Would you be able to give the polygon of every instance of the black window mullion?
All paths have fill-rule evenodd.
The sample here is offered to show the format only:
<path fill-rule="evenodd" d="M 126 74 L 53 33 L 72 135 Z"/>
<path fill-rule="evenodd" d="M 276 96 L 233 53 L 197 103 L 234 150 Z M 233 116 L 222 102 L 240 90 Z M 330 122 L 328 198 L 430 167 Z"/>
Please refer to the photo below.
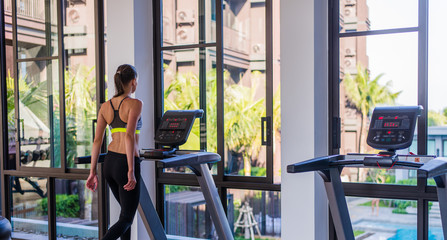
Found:
<path fill-rule="evenodd" d="M 328 19 L 329 41 L 329 55 L 328 57 L 329 61 L 328 65 L 329 69 L 328 84 L 329 89 L 328 93 L 330 94 L 328 97 L 329 114 L 328 131 L 329 137 L 328 148 L 330 154 L 339 154 L 341 132 L 337 130 L 339 130 L 339 126 L 333 125 L 335 124 L 339 125 L 341 121 L 334 121 L 333 119 L 340 120 L 340 109 L 339 105 L 340 99 L 340 83 L 339 72 L 340 68 L 339 63 L 339 31 L 340 25 L 339 16 L 340 18 L 339 9 L 340 0 L 329 0 L 329 15 Z"/>
<path fill-rule="evenodd" d="M 429 221 L 428 210 L 428 200 L 422 198 L 417 200 L 417 239 L 420 240 L 427 240 L 428 238 L 428 231 L 429 226 L 428 221 Z"/>
<path fill-rule="evenodd" d="M 423 106 L 424 110 L 418 120 L 417 138 L 418 146 L 418 154 L 427 154 L 427 128 L 428 106 L 428 0 L 419 0 L 419 18 L 418 47 L 418 104 Z"/>
<path fill-rule="evenodd" d="M 55 182 L 55 178 L 50 176 L 47 180 L 47 187 L 48 191 L 47 192 L 47 199 L 48 219 L 48 239 L 51 240 L 55 240 L 57 239 L 56 228 L 56 205 Z"/>
<path fill-rule="evenodd" d="M 1 205 L 0 214 L 6 218 L 11 219 L 4 213 L 8 212 L 6 203 L 7 205 L 5 190 L 4 175 L 3 171 L 7 161 L 9 153 L 8 148 L 8 136 L 7 99 L 6 70 L 6 55 L 5 51 L 6 47 L 5 27 L 4 4 L 4 0 L 0 0 L 0 92 L 0 113 L 2 117 L 0 124 L 1 133 L 0 140 L 0 160 L 0 170 L 1 176 L 0 180 L 1 188 Z"/>
<path fill-rule="evenodd" d="M 96 100 L 97 112 L 98 114 L 102 103 L 104 103 L 106 99 L 105 92 L 106 87 L 105 84 L 105 44 L 104 33 L 105 29 L 104 18 L 104 0 L 98 0 L 94 2 L 95 22 L 95 50 L 96 88 Z M 103 141 L 101 148 L 101 152 L 106 152 L 107 146 L 106 141 Z"/>
<path fill-rule="evenodd" d="M 57 9 L 57 17 L 58 39 L 58 55 L 59 89 L 59 106 L 60 126 L 59 124 L 60 132 L 60 155 L 61 171 L 65 172 L 67 167 L 66 160 L 66 130 L 65 105 L 65 83 L 64 79 L 65 63 L 64 59 L 65 59 L 63 27 L 64 26 L 63 22 L 62 9 L 63 5 L 62 0 L 58 0 L 56 5 Z M 52 112 L 53 107 L 53 103 L 50 103 L 50 112 Z M 53 139 L 52 145 L 54 145 L 54 141 Z M 49 0 L 47 5 L 50 5 Z M 54 158 L 54 153 L 52 157 Z M 54 159 L 53 163 L 54 165 Z"/>
<path fill-rule="evenodd" d="M 267 163 L 266 164 L 266 179 L 268 183 L 273 183 L 274 179 L 274 151 L 273 147 L 274 143 L 273 128 L 274 125 L 273 120 L 273 55 L 273 0 L 265 0 L 266 6 L 265 5 L 266 14 L 266 52 L 266 113 L 266 117 L 271 120 L 267 122 L 267 127 L 266 131 L 267 135 L 266 158 Z"/>
<path fill-rule="evenodd" d="M 223 0 L 216 0 L 216 71 L 217 101 L 216 99 L 217 104 L 216 109 L 217 107 L 217 152 L 222 158 L 218 165 L 218 178 L 221 182 L 223 180 L 225 172 L 225 149 L 224 116 L 224 73 L 223 60 L 224 56 L 223 31 Z"/>
<path fill-rule="evenodd" d="M 12 21 L 13 55 L 13 65 L 14 87 L 14 92 L 15 104 L 14 102 L 15 110 L 15 134 L 16 156 L 16 164 L 15 169 L 20 169 L 20 150 L 21 149 L 20 142 L 20 137 L 19 135 L 21 130 L 20 127 L 19 105 L 18 78 L 18 66 L 17 61 L 18 57 L 17 48 L 17 4 L 16 0 L 12 0 Z"/>

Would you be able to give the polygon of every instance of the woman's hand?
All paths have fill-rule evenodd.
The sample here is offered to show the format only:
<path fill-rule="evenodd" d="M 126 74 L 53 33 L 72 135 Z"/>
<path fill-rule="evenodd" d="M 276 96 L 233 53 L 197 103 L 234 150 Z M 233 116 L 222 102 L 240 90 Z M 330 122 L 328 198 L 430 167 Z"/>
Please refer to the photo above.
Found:
<path fill-rule="evenodd" d="M 96 174 L 92 173 L 91 172 L 88 178 L 86 183 L 86 187 L 92 191 L 95 192 L 98 184 L 98 179 Z"/>
<path fill-rule="evenodd" d="M 128 174 L 128 182 L 125 186 L 124 184 L 124 189 L 128 191 L 130 191 L 134 189 L 136 185 L 137 182 L 135 176 L 134 171 L 129 171 Z"/>

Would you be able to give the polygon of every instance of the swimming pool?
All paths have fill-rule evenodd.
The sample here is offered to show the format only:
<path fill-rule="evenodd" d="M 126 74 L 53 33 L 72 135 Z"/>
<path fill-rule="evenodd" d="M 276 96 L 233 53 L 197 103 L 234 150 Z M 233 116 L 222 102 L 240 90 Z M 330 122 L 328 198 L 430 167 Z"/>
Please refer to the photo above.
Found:
<path fill-rule="evenodd" d="M 373 220 L 363 219 L 358 221 L 353 224 L 353 229 L 360 230 L 368 232 L 383 233 L 395 233 L 393 236 L 388 238 L 387 240 L 417 240 L 417 231 L 416 224 L 408 223 L 408 224 L 388 222 Z M 429 227 L 429 240 L 443 240 L 443 233 L 441 227 Z"/>

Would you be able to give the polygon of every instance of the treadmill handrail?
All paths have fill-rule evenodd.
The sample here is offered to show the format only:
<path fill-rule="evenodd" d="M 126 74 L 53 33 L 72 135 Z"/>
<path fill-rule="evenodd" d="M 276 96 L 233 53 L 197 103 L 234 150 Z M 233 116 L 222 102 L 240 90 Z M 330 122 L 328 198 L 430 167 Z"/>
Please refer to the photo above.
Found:
<path fill-rule="evenodd" d="M 199 152 L 193 153 L 189 152 L 188 154 L 177 155 L 173 155 L 168 158 L 162 159 L 153 159 L 144 157 L 144 153 L 140 155 L 144 161 L 145 160 L 156 161 L 158 167 L 165 168 L 186 166 L 190 166 L 204 164 L 220 162 L 221 158 L 219 154 L 206 152 Z M 76 158 L 76 164 L 91 164 L 91 156 L 84 156 Z M 107 153 L 103 153 L 99 155 L 98 163 L 102 163 Z"/>
<path fill-rule="evenodd" d="M 419 162 L 403 160 L 399 160 L 399 157 L 406 159 L 407 155 L 396 156 L 396 160 L 394 161 L 389 157 L 370 154 L 364 155 L 335 155 L 315 158 L 305 161 L 292 164 L 287 166 L 287 173 L 294 173 L 316 171 L 321 171 L 337 167 L 355 167 L 378 168 L 389 168 L 391 167 L 401 169 L 414 169 L 418 170 L 418 176 L 423 177 L 433 177 L 447 173 L 447 158 L 428 156 L 420 156 L 423 157 L 432 157 L 434 158 L 426 162 Z M 411 155 L 408 157 L 417 157 Z"/>
<path fill-rule="evenodd" d="M 183 155 L 177 155 L 169 158 L 163 159 L 146 159 L 144 160 L 155 161 L 157 162 L 157 166 L 161 168 L 166 168 L 186 166 L 191 166 L 204 164 L 215 163 L 220 161 L 221 159 L 220 155 L 215 153 L 202 152 L 199 152 L 195 153 L 191 153 Z"/>

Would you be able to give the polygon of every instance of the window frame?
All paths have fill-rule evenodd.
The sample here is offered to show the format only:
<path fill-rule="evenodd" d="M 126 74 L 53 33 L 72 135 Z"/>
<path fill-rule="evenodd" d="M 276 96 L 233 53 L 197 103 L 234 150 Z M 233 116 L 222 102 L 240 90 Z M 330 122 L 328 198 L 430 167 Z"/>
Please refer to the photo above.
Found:
<path fill-rule="evenodd" d="M 223 63 L 224 55 L 223 32 L 223 0 L 215 0 L 215 6 L 216 36 L 215 42 L 183 45 L 163 46 L 163 15 L 163 0 L 153 0 L 154 32 L 154 74 L 155 78 L 154 87 L 154 104 L 155 128 L 159 125 L 163 113 L 164 99 L 163 72 L 163 57 L 162 52 L 165 50 L 202 48 L 203 49 L 211 47 L 216 48 L 217 95 L 217 153 L 221 156 L 225 156 L 225 143 L 223 127 L 224 125 L 224 91 L 223 76 L 224 68 Z M 217 188 L 225 211 L 227 210 L 227 188 L 236 189 L 259 190 L 276 191 L 280 192 L 281 188 L 281 184 L 274 184 L 273 144 L 272 140 L 272 144 L 266 146 L 266 177 L 240 176 L 225 175 L 225 161 L 224 157 L 217 164 L 217 174 L 213 176 Z M 273 119 L 273 0 L 265 0 L 266 36 L 266 116 Z M 161 220 L 163 224 L 165 223 L 164 208 L 164 185 L 170 185 L 199 186 L 197 180 L 193 174 L 175 173 L 167 173 L 160 169 L 156 169 L 156 208 Z M 205 2 L 205 0 L 198 0 L 200 10 L 200 4 Z M 198 34 L 204 34 L 201 29 Z M 201 95 L 204 94 L 201 87 Z M 270 134 L 273 138 L 273 131 Z M 204 35 L 202 39 L 207 39 Z"/>
<path fill-rule="evenodd" d="M 328 79 L 329 93 L 329 101 L 328 106 L 329 120 L 328 124 L 329 128 L 329 147 L 328 152 L 331 154 L 339 154 L 339 150 L 341 143 L 341 138 L 340 99 L 340 89 L 339 84 L 341 80 L 339 77 L 340 65 L 340 39 L 344 37 L 351 37 L 401 33 L 414 32 L 418 32 L 418 104 L 423 106 L 424 109 L 428 109 L 428 19 L 429 13 L 428 0 L 418 0 L 418 26 L 416 27 L 385 29 L 340 33 L 340 0 L 330 0 L 328 11 L 329 65 L 329 75 Z M 367 197 L 394 199 L 417 200 L 417 239 L 428 239 L 429 222 L 428 205 L 429 201 L 438 201 L 436 187 L 432 186 L 427 186 L 427 181 L 418 179 L 416 186 L 374 184 L 366 183 L 342 183 L 346 196 Z M 423 111 L 422 115 L 418 118 L 417 129 L 417 146 L 418 154 L 427 154 L 428 136 L 428 132 L 427 121 L 428 111 Z M 335 229 L 331 219 L 330 228 L 330 239 L 336 239 Z"/>
<path fill-rule="evenodd" d="M 56 189 L 55 182 L 57 179 L 80 180 L 86 180 L 89 175 L 89 169 L 81 169 L 69 168 L 67 164 L 66 150 L 65 98 L 64 94 L 60 94 L 59 98 L 60 106 L 60 146 L 61 166 L 57 168 L 49 167 L 32 167 L 20 166 L 20 160 L 19 151 L 16 155 L 16 159 L 15 166 L 7 166 L 8 152 L 8 125 L 7 118 L 2 118 L 0 126 L 3 130 L 0 139 L 0 151 L 2 154 L 0 164 L 1 178 L 0 182 L 1 186 L 1 203 L 2 215 L 11 221 L 11 206 L 12 202 L 9 196 L 13 193 L 10 190 L 11 182 L 9 177 L 39 177 L 47 179 L 48 214 L 48 238 L 54 240 L 57 238 L 56 226 Z M 0 88 L 1 92 L 0 96 L 0 109 L 2 116 L 6 116 L 7 110 L 6 89 L 6 60 L 5 49 L 8 44 L 12 45 L 13 49 L 13 67 L 15 103 L 15 117 L 17 120 L 18 108 L 18 93 L 17 88 L 18 80 L 17 76 L 18 72 L 18 63 L 32 61 L 58 60 L 58 71 L 59 87 L 58 91 L 62 93 L 65 91 L 64 72 L 65 68 L 64 29 L 63 13 L 65 5 L 62 0 L 55 0 L 57 15 L 57 37 L 58 53 L 54 56 L 41 57 L 18 59 L 17 54 L 17 0 L 11 0 L 12 8 L 12 41 L 6 40 L 5 31 L 5 15 L 4 0 L 0 0 L 0 70 L 1 83 Z M 101 105 L 105 100 L 105 59 L 104 24 L 104 0 L 94 1 L 94 15 L 95 20 L 94 25 L 95 37 L 96 95 L 97 111 L 99 111 Z M 108 192 L 97 191 L 98 197 L 98 226 L 99 238 L 103 237 L 108 227 L 108 219 L 107 206 Z M 104 143 L 101 150 L 105 152 L 106 148 L 106 144 Z M 98 171 L 98 177 L 102 177 L 100 168 Z M 21 130 L 16 126 L 17 132 Z M 19 144 L 16 138 L 16 145 Z M 101 186 L 97 188 L 101 191 Z"/>

